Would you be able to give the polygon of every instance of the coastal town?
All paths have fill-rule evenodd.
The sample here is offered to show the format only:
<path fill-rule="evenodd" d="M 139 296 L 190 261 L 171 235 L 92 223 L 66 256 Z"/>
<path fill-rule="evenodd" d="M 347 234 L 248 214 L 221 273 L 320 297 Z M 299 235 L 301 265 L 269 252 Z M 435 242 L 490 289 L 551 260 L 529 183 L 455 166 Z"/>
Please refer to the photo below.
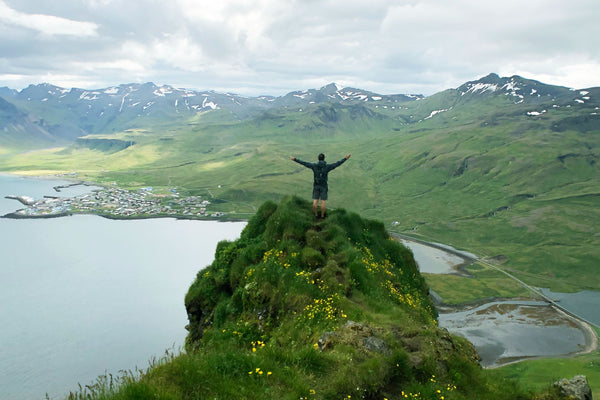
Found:
<path fill-rule="evenodd" d="M 22 218 L 53 217 L 74 214 L 95 214 L 115 218 L 141 218 L 167 216 L 178 218 L 221 218 L 226 214 L 218 211 L 206 211 L 212 202 L 199 196 L 180 196 L 176 190 L 172 189 L 169 194 L 155 194 L 152 187 L 143 188 L 136 191 L 130 191 L 119 188 L 105 187 L 94 189 L 88 193 L 71 197 L 60 197 L 60 190 L 69 186 L 57 187 L 53 188 L 57 191 L 57 196 L 45 196 L 41 199 L 36 199 L 26 196 L 9 195 L 5 198 L 19 200 L 25 207 L 3 216 L 11 218 Z M 80 181 L 68 186 L 85 185 L 89 185 Z"/>

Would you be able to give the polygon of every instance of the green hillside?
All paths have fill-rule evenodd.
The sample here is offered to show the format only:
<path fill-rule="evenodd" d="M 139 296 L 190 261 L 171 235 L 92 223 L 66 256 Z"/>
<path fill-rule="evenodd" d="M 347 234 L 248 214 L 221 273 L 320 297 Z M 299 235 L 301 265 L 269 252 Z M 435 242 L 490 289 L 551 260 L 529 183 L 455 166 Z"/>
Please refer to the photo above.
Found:
<path fill-rule="evenodd" d="M 158 122 L 146 128 L 84 137 L 68 147 L 13 155 L 8 148 L 0 157 L 0 169 L 6 171 L 42 173 L 58 171 L 76 171 L 85 178 L 100 182 L 116 182 L 123 187 L 176 187 L 183 195 L 205 195 L 217 200 L 230 216 L 248 218 L 264 200 L 278 200 L 287 193 L 310 197 L 311 175 L 306 169 L 289 161 L 291 155 L 312 161 L 322 151 L 330 163 L 351 152 L 352 160 L 331 174 L 329 206 L 356 210 L 369 217 L 379 219 L 395 230 L 452 245 L 501 262 L 528 283 L 561 291 L 584 289 L 600 290 L 598 236 L 600 179 L 599 166 L 600 116 L 596 114 L 598 89 L 590 89 L 583 103 L 573 102 L 573 91 L 535 86 L 541 91 L 551 91 L 543 97 L 520 98 L 500 93 L 469 93 L 452 89 L 424 99 L 395 106 L 374 103 L 349 105 L 320 103 L 297 109 L 272 109 L 246 121 L 232 120 L 225 110 L 199 114 L 176 125 L 171 121 Z"/>
<path fill-rule="evenodd" d="M 139 375 L 128 373 L 118 379 L 106 377 L 70 396 L 75 399 L 388 399 L 414 398 L 434 400 L 455 399 L 559 399 L 549 385 L 536 395 L 521 389 L 512 381 L 495 376 L 480 368 L 472 344 L 437 328 L 435 311 L 432 307 L 425 282 L 419 273 L 411 252 L 390 237 L 381 222 L 366 219 L 342 209 L 334 210 L 323 222 L 314 220 L 309 202 L 287 195 L 280 203 L 265 202 L 250 220 L 238 240 L 218 243 L 213 263 L 199 273 L 184 299 L 190 321 L 186 353 L 170 354 Z"/>

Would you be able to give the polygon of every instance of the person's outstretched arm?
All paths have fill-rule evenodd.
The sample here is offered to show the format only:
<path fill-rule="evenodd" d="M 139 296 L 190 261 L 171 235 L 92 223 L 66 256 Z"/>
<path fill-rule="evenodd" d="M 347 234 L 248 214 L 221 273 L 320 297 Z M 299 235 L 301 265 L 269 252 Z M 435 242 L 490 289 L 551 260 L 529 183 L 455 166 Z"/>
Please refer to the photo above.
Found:
<path fill-rule="evenodd" d="M 291 160 L 296 162 L 308 168 L 312 168 L 312 163 L 306 162 L 296 158 L 296 157 L 293 156 L 292 155 Z"/>
<path fill-rule="evenodd" d="M 334 163 L 328 165 L 328 171 L 330 171 L 336 168 L 342 164 L 351 157 L 351 154 L 347 154 L 345 157 L 338 161 Z"/>

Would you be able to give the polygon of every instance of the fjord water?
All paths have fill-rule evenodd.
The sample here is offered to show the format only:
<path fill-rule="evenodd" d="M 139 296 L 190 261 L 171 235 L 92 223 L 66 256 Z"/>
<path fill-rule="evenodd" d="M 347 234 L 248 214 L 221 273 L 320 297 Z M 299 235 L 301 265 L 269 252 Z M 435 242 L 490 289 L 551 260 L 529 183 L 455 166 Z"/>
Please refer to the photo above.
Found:
<path fill-rule="evenodd" d="M 166 349 L 183 346 L 187 319 L 184 304 L 184 296 L 199 270 L 212 262 L 216 245 L 221 240 L 238 238 L 245 222 L 185 221 L 166 218 L 141 220 L 112 220 L 90 215 L 59 218 L 27 220 L 0 219 L 0 399 L 13 400 L 43 399 L 47 392 L 52 399 L 63 398 L 80 383 L 84 385 L 92 383 L 98 375 L 146 367 L 151 357 L 163 355 Z M 18 201 L 3 199 L 6 194 L 39 197 L 58 194 L 51 188 L 62 182 L 0 176 L 0 215 L 22 207 Z M 80 186 L 72 190 L 90 190 Z"/>
<path fill-rule="evenodd" d="M 558 302 L 561 306 L 583 318 L 599 327 L 600 327 L 600 292 L 585 290 L 573 293 L 563 293 L 553 292 L 548 289 L 542 288 L 541 290 L 543 294 Z"/>

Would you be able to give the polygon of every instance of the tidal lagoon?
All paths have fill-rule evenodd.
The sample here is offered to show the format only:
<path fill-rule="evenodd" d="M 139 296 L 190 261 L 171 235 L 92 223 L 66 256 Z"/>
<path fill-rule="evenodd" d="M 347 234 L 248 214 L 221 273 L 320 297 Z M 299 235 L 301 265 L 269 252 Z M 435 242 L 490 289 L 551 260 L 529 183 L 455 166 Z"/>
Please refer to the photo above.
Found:
<path fill-rule="evenodd" d="M 496 301 L 476 307 L 449 312 L 439 313 L 439 325 L 453 333 L 467 338 L 476 348 L 481 358 L 481 364 L 486 367 L 495 367 L 519 360 L 531 358 L 565 356 L 587 351 L 597 346 L 597 338 L 588 325 L 562 312 L 544 301 Z M 419 243 L 403 240 L 402 242 L 412 250 L 421 272 L 439 274 L 457 273 L 457 267 L 466 261 L 453 253 Z M 548 290 L 539 289 L 546 295 L 558 301 L 561 306 L 584 319 L 596 324 L 600 323 L 600 310 L 597 306 L 600 302 L 600 292 L 584 291 L 570 294 L 562 293 L 553 293 Z"/>

